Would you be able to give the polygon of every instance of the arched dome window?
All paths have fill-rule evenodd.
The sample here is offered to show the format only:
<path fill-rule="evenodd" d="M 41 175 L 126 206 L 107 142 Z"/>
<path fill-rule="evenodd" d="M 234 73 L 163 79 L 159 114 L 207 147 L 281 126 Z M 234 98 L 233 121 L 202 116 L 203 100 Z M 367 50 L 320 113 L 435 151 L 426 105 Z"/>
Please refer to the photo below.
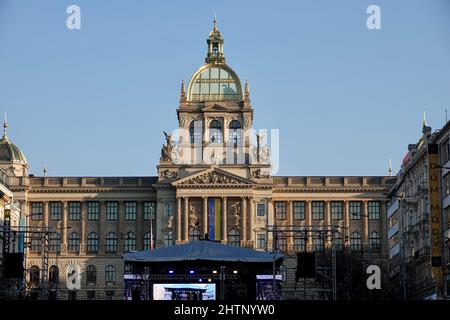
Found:
<path fill-rule="evenodd" d="M 188 101 L 238 101 L 242 100 L 242 91 L 239 79 L 233 70 L 226 65 L 206 65 L 197 71 L 192 78 L 189 85 L 188 96 Z"/>
<path fill-rule="evenodd" d="M 222 143 L 222 138 L 223 136 L 222 131 L 222 127 L 221 122 L 217 120 L 212 120 L 209 126 L 210 132 L 210 141 L 214 143 Z"/>
<path fill-rule="evenodd" d="M 242 127 L 240 122 L 236 120 L 233 120 L 229 125 L 229 143 L 234 144 L 240 144 L 242 139 Z"/>

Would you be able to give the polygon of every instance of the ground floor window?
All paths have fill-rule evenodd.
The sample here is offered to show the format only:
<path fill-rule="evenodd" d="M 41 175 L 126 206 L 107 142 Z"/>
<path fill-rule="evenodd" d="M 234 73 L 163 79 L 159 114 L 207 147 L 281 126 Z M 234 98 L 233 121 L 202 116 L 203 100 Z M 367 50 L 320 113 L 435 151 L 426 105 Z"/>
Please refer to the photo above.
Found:
<path fill-rule="evenodd" d="M 68 300 L 76 300 L 76 294 L 77 292 L 73 290 L 69 290 L 68 293 Z"/>
<path fill-rule="evenodd" d="M 106 300 L 112 300 L 115 294 L 115 291 L 113 290 L 107 290 L 106 293 Z"/>
<path fill-rule="evenodd" d="M 87 299 L 90 300 L 94 300 L 96 295 L 94 290 L 90 290 L 88 291 L 87 292 Z"/>

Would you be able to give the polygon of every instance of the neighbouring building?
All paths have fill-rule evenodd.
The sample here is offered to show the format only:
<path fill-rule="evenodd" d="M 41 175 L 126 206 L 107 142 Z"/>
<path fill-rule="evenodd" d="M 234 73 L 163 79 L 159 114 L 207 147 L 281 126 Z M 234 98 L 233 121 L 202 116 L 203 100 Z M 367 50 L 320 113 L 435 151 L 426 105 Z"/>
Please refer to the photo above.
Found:
<path fill-rule="evenodd" d="M 449 192 L 450 170 L 448 162 L 449 158 L 449 122 L 442 129 L 432 133 L 431 127 L 427 126 L 424 119 L 422 135 L 417 143 L 408 145 L 408 151 L 403 160 L 402 165 L 397 177 L 397 182 L 390 191 L 391 205 L 388 211 L 388 238 L 391 281 L 395 281 L 399 290 L 398 295 L 404 299 L 435 299 L 447 295 L 445 279 L 448 275 L 448 249 L 444 236 L 448 228 L 448 208 L 450 204 Z"/>
<path fill-rule="evenodd" d="M 124 268 L 122 254 L 126 252 L 175 245 L 206 238 L 228 244 L 262 250 L 273 250 L 274 233 L 268 231 L 274 226 L 298 228 L 314 225 L 318 229 L 334 226 L 340 229 L 334 235 L 334 240 L 328 235 L 288 236 L 276 235 L 277 249 L 290 255 L 280 272 L 284 272 L 284 294 L 289 298 L 307 297 L 305 292 L 298 296 L 295 273 L 296 265 L 296 252 L 309 251 L 320 252 L 334 245 L 335 251 L 359 254 L 367 265 L 376 261 L 387 261 L 387 221 L 388 193 L 395 181 L 395 177 L 385 176 L 313 176 L 272 176 L 269 146 L 261 133 L 252 131 L 254 111 L 250 98 L 250 90 L 247 82 L 243 85 L 235 72 L 226 63 L 223 47 L 223 39 L 215 21 L 208 38 L 205 64 L 194 73 L 187 86 L 181 84 L 179 107 L 177 111 L 179 136 L 166 133 L 156 176 L 128 177 L 65 177 L 29 176 L 27 160 L 4 134 L 0 147 L 0 167 L 10 174 L 8 185 L 29 227 L 52 227 L 48 245 L 48 268 L 42 268 L 42 237 L 30 235 L 27 242 L 26 266 L 28 291 L 39 293 L 42 289 L 42 277 L 46 276 L 49 299 L 123 299 L 123 284 Z M 68 289 L 67 280 L 75 269 L 81 274 L 81 289 Z M 6 147 L 15 151 L 7 154 L 3 151 Z M 321 298 L 312 293 L 308 298 Z"/>

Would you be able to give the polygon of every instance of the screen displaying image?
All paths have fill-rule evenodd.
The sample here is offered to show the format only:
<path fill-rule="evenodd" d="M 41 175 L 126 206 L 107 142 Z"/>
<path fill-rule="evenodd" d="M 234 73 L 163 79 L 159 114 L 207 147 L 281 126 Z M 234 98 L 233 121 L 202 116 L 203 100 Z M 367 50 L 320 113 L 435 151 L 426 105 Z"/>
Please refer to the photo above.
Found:
<path fill-rule="evenodd" d="M 208 284 L 197 283 L 193 284 L 174 283 L 170 284 L 153 284 L 153 300 L 216 300 L 216 285 L 208 283 Z"/>

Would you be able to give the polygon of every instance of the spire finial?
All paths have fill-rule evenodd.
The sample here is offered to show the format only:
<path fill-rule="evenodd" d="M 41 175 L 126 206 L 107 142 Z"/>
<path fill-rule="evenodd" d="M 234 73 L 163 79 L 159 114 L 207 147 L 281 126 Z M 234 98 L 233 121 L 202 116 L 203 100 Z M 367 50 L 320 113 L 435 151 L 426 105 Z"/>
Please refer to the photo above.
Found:
<path fill-rule="evenodd" d="M 215 13 L 214 15 L 213 26 L 213 30 L 216 31 L 217 31 L 217 17 Z"/>
<path fill-rule="evenodd" d="M 423 127 L 427 126 L 426 119 L 426 113 L 424 110 L 423 117 Z"/>
<path fill-rule="evenodd" d="M 389 166 L 388 175 L 391 176 L 393 175 L 392 164 L 392 162 L 390 158 L 389 160 Z"/>
<path fill-rule="evenodd" d="M 7 126 L 8 128 L 7 121 L 7 113 L 5 112 L 4 119 L 3 129 L 4 128 L 3 138 L 1 139 L 5 140 L 9 139 L 7 137 Z"/>

